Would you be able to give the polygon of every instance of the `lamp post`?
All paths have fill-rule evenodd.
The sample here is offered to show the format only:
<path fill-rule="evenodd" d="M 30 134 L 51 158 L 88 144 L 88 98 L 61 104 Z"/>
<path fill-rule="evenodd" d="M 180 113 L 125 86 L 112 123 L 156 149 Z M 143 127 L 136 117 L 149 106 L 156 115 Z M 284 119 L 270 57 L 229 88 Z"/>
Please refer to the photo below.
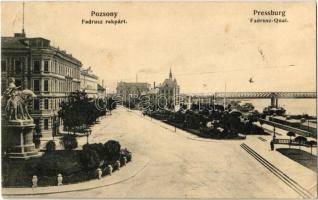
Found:
<path fill-rule="evenodd" d="M 89 144 L 89 140 L 88 140 L 90 133 L 91 135 L 92 130 L 90 129 L 87 130 L 87 136 L 86 134 L 87 138 L 87 144 Z"/>
<path fill-rule="evenodd" d="M 56 130 L 55 131 L 56 128 L 55 115 L 54 113 L 53 118 L 53 124 L 52 137 L 54 141 L 55 132 Z"/>
<path fill-rule="evenodd" d="M 309 133 L 309 117 L 307 120 L 307 130 Z"/>

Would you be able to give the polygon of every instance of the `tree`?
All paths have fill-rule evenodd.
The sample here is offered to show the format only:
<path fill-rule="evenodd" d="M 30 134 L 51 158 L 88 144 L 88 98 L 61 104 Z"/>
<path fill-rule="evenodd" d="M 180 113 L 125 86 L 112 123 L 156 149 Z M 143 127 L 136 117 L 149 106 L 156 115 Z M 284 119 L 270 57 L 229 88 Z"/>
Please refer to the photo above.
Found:
<path fill-rule="evenodd" d="M 114 140 L 111 140 L 107 141 L 104 145 L 104 155 L 106 156 L 106 160 L 112 160 L 110 161 L 117 160 L 119 159 L 121 146 L 119 142 Z"/>
<path fill-rule="evenodd" d="M 58 113 L 59 117 L 63 119 L 64 125 L 68 132 L 72 131 L 74 134 L 79 131 L 80 132 L 87 128 L 96 122 L 97 118 L 101 116 L 106 113 L 102 109 L 98 109 L 96 105 L 94 99 L 90 99 L 85 92 L 79 91 L 75 91 L 77 92 L 73 92 L 68 96 L 67 101 L 63 101 L 60 105 L 61 108 Z M 103 102 L 98 102 L 101 103 Z"/>
<path fill-rule="evenodd" d="M 309 140 L 311 141 L 308 141 L 305 143 L 311 147 L 311 156 L 312 154 L 312 148 L 313 146 L 317 146 L 317 141 L 313 140 Z"/>
<path fill-rule="evenodd" d="M 295 133 L 291 131 L 290 130 L 287 134 L 288 137 L 289 135 L 290 138 L 289 147 L 290 149 L 291 143 L 291 137 L 296 137 L 295 136 Z"/>
<path fill-rule="evenodd" d="M 76 137 L 73 135 L 64 135 L 61 140 L 62 143 L 64 147 L 64 149 L 68 150 L 72 150 L 78 147 L 78 143 Z"/>
<path fill-rule="evenodd" d="M 299 148 L 300 150 L 301 143 L 305 143 L 307 140 L 308 139 L 302 136 L 297 136 L 295 139 L 295 141 L 299 143 Z"/>

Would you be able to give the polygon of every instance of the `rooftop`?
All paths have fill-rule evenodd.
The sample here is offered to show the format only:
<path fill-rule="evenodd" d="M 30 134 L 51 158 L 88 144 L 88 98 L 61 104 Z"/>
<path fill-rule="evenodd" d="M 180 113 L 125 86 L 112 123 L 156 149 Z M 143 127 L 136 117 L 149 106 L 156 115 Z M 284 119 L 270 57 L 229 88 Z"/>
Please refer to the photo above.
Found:
<path fill-rule="evenodd" d="M 86 68 L 88 69 L 82 69 L 81 71 L 81 75 L 84 76 L 88 76 L 97 80 L 98 78 L 99 77 L 95 75 L 91 69 L 91 67 Z"/>
<path fill-rule="evenodd" d="M 27 50 L 33 48 L 44 48 L 49 49 L 55 51 L 76 61 L 80 63 L 82 63 L 80 61 L 72 56 L 72 54 L 68 54 L 65 50 L 60 50 L 59 47 L 54 47 L 50 45 L 50 40 L 40 37 L 32 37 L 34 38 L 29 37 L 29 38 L 24 36 L 26 35 L 22 33 L 15 33 L 13 37 L 9 36 L 5 36 L 1 37 L 1 48 L 4 49 L 23 49 Z"/>
<path fill-rule="evenodd" d="M 128 86 L 132 87 L 130 86 L 139 87 L 149 87 L 150 85 L 149 83 L 141 82 L 120 82 L 119 81 L 118 86 L 125 86 L 130 87 Z"/>

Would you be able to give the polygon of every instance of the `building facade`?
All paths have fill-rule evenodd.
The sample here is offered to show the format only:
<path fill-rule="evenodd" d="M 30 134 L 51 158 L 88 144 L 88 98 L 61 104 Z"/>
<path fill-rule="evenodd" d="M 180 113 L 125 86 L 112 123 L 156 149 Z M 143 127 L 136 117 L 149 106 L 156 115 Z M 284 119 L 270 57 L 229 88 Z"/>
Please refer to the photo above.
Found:
<path fill-rule="evenodd" d="M 179 99 L 180 90 L 180 86 L 178 85 L 177 81 L 172 75 L 171 69 L 170 68 L 169 78 L 165 79 L 163 83 L 158 86 L 159 90 L 159 94 L 160 96 L 164 96 L 166 98 L 166 102 L 167 106 L 169 109 L 174 108 L 178 105 L 180 104 Z"/>
<path fill-rule="evenodd" d="M 61 50 L 50 45 L 50 41 L 44 38 L 39 37 L 35 38 L 27 38 L 24 33 L 17 33 L 12 37 L 2 37 L 1 40 L 2 44 L 1 49 L 1 64 L 2 92 L 6 89 L 9 77 L 14 77 L 16 86 L 20 86 L 24 89 L 31 89 L 37 96 L 33 101 L 32 105 L 29 105 L 30 113 L 33 118 L 36 125 L 36 129 L 42 137 L 42 140 L 46 140 L 51 139 L 53 135 L 57 133 L 62 122 L 58 117 L 59 104 L 72 92 L 80 89 L 80 71 L 82 63 L 71 55 Z"/>
<path fill-rule="evenodd" d="M 93 73 L 90 67 L 87 69 L 85 69 L 81 70 L 81 74 L 80 78 L 81 82 L 81 91 L 85 91 L 87 93 L 88 97 L 93 98 L 97 98 L 98 96 L 98 77 L 94 74 Z"/>
<path fill-rule="evenodd" d="M 123 102 L 127 102 L 131 99 L 140 97 L 141 95 L 145 95 L 150 89 L 150 84 L 146 83 L 136 82 L 134 83 L 124 82 L 120 81 L 122 82 L 117 83 L 117 89 L 116 87 L 117 95 L 118 96 L 119 96 L 122 98 Z"/>

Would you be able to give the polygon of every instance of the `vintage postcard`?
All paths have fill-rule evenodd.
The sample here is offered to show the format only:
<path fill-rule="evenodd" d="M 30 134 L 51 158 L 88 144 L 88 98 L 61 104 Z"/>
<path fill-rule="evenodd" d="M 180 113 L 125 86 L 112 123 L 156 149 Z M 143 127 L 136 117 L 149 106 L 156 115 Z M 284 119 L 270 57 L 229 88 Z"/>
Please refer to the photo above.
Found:
<path fill-rule="evenodd" d="M 317 182 L 316 33 L 316 2 L 312 1 L 223 1 L 160 1 L 156 2 L 64 1 L 1 1 L 1 172 L 2 184 L 1 193 L 4 198 L 106 198 L 136 199 L 165 198 L 173 199 L 194 198 L 255 198 L 317 199 Z"/>

